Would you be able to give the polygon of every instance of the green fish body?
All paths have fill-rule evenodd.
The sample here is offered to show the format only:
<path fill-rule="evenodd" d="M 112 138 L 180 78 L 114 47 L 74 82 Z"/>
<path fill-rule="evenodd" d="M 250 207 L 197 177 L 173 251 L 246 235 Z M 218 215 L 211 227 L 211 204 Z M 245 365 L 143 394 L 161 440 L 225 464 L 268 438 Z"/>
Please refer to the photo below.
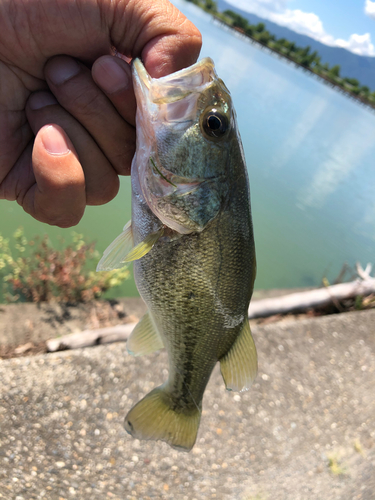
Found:
<path fill-rule="evenodd" d="M 222 373 L 227 389 L 241 391 L 249 388 L 257 372 L 257 356 L 247 317 L 247 312 L 253 289 L 256 267 L 247 170 L 230 95 L 223 82 L 217 77 L 212 60 L 207 58 L 186 69 L 159 79 L 152 79 L 138 59 L 133 66 L 133 78 L 137 102 L 137 150 L 132 166 L 132 220 L 105 253 L 97 269 L 112 269 L 134 259 L 134 275 L 139 292 L 148 307 L 148 312 L 137 325 L 128 341 L 128 351 L 134 355 L 148 354 L 165 346 L 169 360 L 169 376 L 167 381 L 147 395 L 130 410 L 125 420 L 125 429 L 136 438 L 162 440 L 179 449 L 190 450 L 195 442 L 199 425 L 204 391 L 216 362 L 220 361 Z"/>

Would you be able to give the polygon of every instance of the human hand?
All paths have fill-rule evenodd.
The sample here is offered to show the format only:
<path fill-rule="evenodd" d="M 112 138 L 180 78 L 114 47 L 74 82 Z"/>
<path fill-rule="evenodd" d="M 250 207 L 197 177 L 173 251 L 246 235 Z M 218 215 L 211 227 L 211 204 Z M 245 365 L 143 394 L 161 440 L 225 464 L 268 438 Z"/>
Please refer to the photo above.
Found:
<path fill-rule="evenodd" d="M 114 48 L 129 58 L 141 57 L 149 73 L 154 77 L 162 76 L 194 63 L 198 57 L 201 41 L 199 31 L 167 0 L 89 0 L 82 2 L 71 0 L 0 0 L 0 198 L 17 201 L 27 212 L 40 221 L 63 227 L 69 227 L 79 222 L 87 204 L 96 205 L 106 203 L 116 195 L 119 183 L 118 175 L 128 174 L 135 147 L 134 117 L 136 105 L 131 83 L 131 70 L 126 60 L 111 56 Z"/>

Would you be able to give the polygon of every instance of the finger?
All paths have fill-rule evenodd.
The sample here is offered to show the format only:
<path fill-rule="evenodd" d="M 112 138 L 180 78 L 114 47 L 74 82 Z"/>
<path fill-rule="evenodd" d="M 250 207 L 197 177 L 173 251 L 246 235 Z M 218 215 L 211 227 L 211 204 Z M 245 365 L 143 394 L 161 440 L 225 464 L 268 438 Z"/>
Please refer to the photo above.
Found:
<path fill-rule="evenodd" d="M 46 79 L 51 90 L 63 108 L 69 112 L 90 134 L 101 149 L 118 174 L 129 174 L 131 162 L 135 149 L 135 129 L 123 119 L 110 101 L 94 82 L 89 69 L 80 62 L 66 56 L 57 56 L 46 63 L 45 70 Z M 132 83 L 129 78 L 129 86 Z"/>
<path fill-rule="evenodd" d="M 15 199 L 22 207 L 24 198 L 29 189 L 35 184 L 35 178 L 32 166 L 32 159 L 33 139 L 30 139 L 29 143 L 25 147 L 0 185 L 0 197 L 13 202 Z M 30 137 L 32 133 L 30 129 Z"/>
<path fill-rule="evenodd" d="M 120 115 L 131 125 L 135 126 L 135 120 L 136 104 L 132 82 L 132 72 L 129 64 L 119 57 L 105 55 L 96 60 L 92 67 L 92 75 L 94 80 L 97 84 L 106 94 L 113 104 Z"/>
<path fill-rule="evenodd" d="M 72 143 L 61 128 L 56 125 L 46 125 L 38 133 L 35 139 L 32 155 L 33 169 L 36 183 L 32 185 L 23 198 L 23 206 L 25 211 L 40 221 L 63 228 L 70 227 L 78 223 L 84 212 L 86 204 L 85 183 L 85 177 Z"/>
<path fill-rule="evenodd" d="M 142 58 L 145 66 L 151 76 L 158 78 L 170 74 L 193 64 L 197 61 L 201 47 L 201 36 L 198 30 L 194 27 L 197 34 L 185 37 L 178 33 L 166 35 L 164 34 L 157 36 L 147 43 L 142 51 Z M 192 23 L 186 20 L 189 24 L 193 27 Z"/>
<path fill-rule="evenodd" d="M 197 60 L 201 48 L 202 40 L 200 32 L 182 13 L 167 0 L 160 0 L 156 2 L 140 1 L 124 2 L 117 0 L 112 4 L 116 12 L 110 12 L 112 18 L 111 39 L 113 44 L 119 52 L 131 57 L 141 57 L 148 71 L 153 78 L 163 76 L 193 64 Z"/>
<path fill-rule="evenodd" d="M 88 205 L 100 205 L 106 203 L 115 197 L 119 188 L 119 182 L 118 177 L 108 160 L 91 136 L 83 126 L 63 108 L 59 104 L 52 94 L 47 92 L 38 92 L 31 95 L 26 106 L 26 114 L 35 136 L 43 126 L 52 123 L 59 125 L 65 132 L 71 140 L 77 153 L 85 175 L 86 193 L 86 201 Z"/>
<path fill-rule="evenodd" d="M 5 198 L 5 199 L 14 197 L 8 181 L 5 190 L 5 179 L 11 172 L 13 166 L 32 138 L 32 132 L 25 119 L 23 108 L 29 93 L 25 88 L 21 80 L 14 70 L 0 62 L 0 199 Z"/>

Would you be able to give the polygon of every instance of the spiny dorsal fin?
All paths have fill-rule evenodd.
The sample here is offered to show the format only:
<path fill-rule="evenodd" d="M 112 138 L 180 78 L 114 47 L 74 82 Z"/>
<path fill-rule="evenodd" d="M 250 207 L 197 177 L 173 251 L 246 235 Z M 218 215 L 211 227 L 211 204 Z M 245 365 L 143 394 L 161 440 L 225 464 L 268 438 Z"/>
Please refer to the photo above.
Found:
<path fill-rule="evenodd" d="M 123 231 L 108 247 L 104 252 L 102 257 L 97 266 L 97 271 L 107 271 L 123 267 L 127 263 L 139 259 L 148 253 L 164 232 L 163 228 L 149 235 L 140 243 L 134 247 L 132 228 L 130 220 L 124 227 Z"/>
<path fill-rule="evenodd" d="M 241 331 L 228 353 L 224 357 L 220 359 L 220 365 L 221 371 L 227 390 L 239 391 L 240 392 L 249 389 L 257 374 L 257 357 L 256 348 L 252 337 L 248 319 L 246 317 Z"/>
<path fill-rule="evenodd" d="M 185 451 L 190 451 L 196 440 L 200 419 L 201 411 L 197 406 L 187 411 L 178 411 L 172 408 L 172 401 L 170 397 L 161 386 L 153 390 L 148 394 L 132 408 L 126 416 L 124 425 L 126 431 L 134 437 L 139 439 L 160 440 L 164 441 L 174 448 Z"/>
<path fill-rule="evenodd" d="M 127 342 L 127 349 L 130 354 L 134 356 L 139 356 L 149 354 L 163 348 L 164 346 L 162 339 L 153 322 L 149 312 L 147 312 L 138 323 L 133 330 Z"/>

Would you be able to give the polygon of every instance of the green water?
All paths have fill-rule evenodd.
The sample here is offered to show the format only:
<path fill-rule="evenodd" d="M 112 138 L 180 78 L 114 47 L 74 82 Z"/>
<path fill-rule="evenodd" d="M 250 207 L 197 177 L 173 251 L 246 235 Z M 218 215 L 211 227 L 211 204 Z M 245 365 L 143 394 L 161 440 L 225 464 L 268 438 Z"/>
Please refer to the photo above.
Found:
<path fill-rule="evenodd" d="M 35 220 L 23 212 L 22 208 L 15 203 L 0 200 L 0 212 L 1 216 L 0 227 L 1 234 L 7 237 L 11 236 L 17 227 L 23 226 L 26 237 L 30 239 L 37 235 L 41 236 L 48 234 L 53 244 L 59 246 L 61 236 L 68 244 L 72 239 L 73 232 L 83 234 L 88 241 L 95 241 L 97 250 L 102 253 L 112 240 L 121 232 L 124 225 L 131 217 L 130 177 L 121 179 L 121 184 L 119 193 L 116 198 L 109 203 L 100 207 L 87 207 L 84 216 L 78 225 L 73 228 L 63 229 L 43 224 Z M 110 293 L 110 296 L 137 296 L 138 292 L 132 277 Z"/>
<path fill-rule="evenodd" d="M 204 45 L 201 55 L 213 57 L 218 72 L 230 90 L 235 104 L 249 172 L 258 264 L 257 288 L 289 287 L 319 285 L 323 276 L 334 279 L 345 261 L 352 265 L 357 261 L 375 263 L 375 115 L 370 111 L 349 100 L 310 76 L 215 25 L 209 15 L 192 5 L 181 0 L 174 0 L 175 4 L 196 24 L 203 34 Z M 21 224 L 28 237 L 48 233 L 55 242 L 58 235 L 62 235 L 68 240 L 73 230 L 82 233 L 90 240 L 96 240 L 98 249 L 102 252 L 120 232 L 130 217 L 130 180 L 123 178 L 118 196 L 111 203 L 101 207 L 88 207 L 82 220 L 76 228 L 63 230 L 38 223 L 25 214 L 15 203 L 0 201 L 0 232 L 8 237 Z M 118 296 L 132 296 L 137 294 L 134 282 L 129 280 L 114 292 Z"/>

